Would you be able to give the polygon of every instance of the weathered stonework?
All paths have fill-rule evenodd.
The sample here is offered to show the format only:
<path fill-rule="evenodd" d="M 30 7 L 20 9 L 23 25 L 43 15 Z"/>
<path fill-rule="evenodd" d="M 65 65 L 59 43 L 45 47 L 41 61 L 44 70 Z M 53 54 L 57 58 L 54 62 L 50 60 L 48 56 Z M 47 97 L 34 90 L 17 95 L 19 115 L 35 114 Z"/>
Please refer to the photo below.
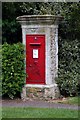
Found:
<path fill-rule="evenodd" d="M 50 39 L 51 37 L 50 42 L 50 53 L 51 61 L 51 65 L 50 70 L 52 71 L 50 71 L 52 79 L 52 82 L 55 83 L 55 78 L 57 74 L 56 61 L 56 43 L 55 38 L 56 32 L 56 28 L 51 28 L 50 31 Z M 58 67 L 58 66 L 57 65 L 57 67 Z M 55 71 L 55 72 L 54 73 L 54 71 Z"/>
<path fill-rule="evenodd" d="M 44 86 L 39 86 L 35 85 L 37 86 L 32 86 L 30 85 L 24 86 L 21 96 L 23 100 L 24 98 L 26 100 L 27 98 L 36 99 L 43 99 L 47 100 L 52 99 L 59 98 L 60 95 L 59 90 L 56 84 L 50 86 L 42 85 Z"/>
<path fill-rule="evenodd" d="M 57 78 L 58 64 L 58 24 L 60 19 L 61 21 L 61 17 L 50 15 L 33 15 L 29 16 L 21 16 L 17 18 L 18 22 L 20 22 L 22 29 L 22 34 L 23 44 L 26 45 L 26 34 L 38 34 L 45 35 L 45 61 L 46 59 L 45 64 L 45 83 L 47 84 L 43 85 L 35 85 L 31 84 L 31 85 L 26 84 L 23 89 L 22 96 L 22 98 L 30 97 L 35 98 L 35 97 L 42 98 L 46 98 L 44 99 L 50 98 L 54 98 L 59 97 L 59 90 L 55 81 L 56 76 Z M 24 54 L 26 55 L 26 48 L 25 46 Z M 25 59 L 25 64 L 26 62 L 26 57 Z M 26 69 L 26 64 L 25 67 Z"/>

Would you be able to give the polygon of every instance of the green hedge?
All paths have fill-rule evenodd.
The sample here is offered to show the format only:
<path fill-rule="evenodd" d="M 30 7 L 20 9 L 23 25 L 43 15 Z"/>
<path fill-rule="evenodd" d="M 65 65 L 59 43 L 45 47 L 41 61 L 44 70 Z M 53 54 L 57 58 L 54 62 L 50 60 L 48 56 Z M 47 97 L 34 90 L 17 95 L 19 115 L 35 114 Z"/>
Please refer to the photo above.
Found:
<path fill-rule="evenodd" d="M 24 53 L 23 55 L 24 45 L 23 47 L 22 43 L 19 43 L 11 45 L 6 43 L 2 45 L 2 57 L 3 55 L 2 62 L 2 95 L 7 95 L 11 98 L 14 98 L 18 92 L 21 92 L 22 88 L 22 87 L 24 84 L 25 77 L 24 64 Z"/>
<path fill-rule="evenodd" d="M 62 95 L 69 96 L 73 96 L 78 95 L 78 94 L 80 91 L 80 61 L 79 57 L 80 49 L 80 45 L 79 41 L 76 40 L 72 41 L 67 40 L 67 41 L 64 40 L 63 42 L 59 41 L 59 64 L 58 77 L 57 82 L 60 89 Z"/>

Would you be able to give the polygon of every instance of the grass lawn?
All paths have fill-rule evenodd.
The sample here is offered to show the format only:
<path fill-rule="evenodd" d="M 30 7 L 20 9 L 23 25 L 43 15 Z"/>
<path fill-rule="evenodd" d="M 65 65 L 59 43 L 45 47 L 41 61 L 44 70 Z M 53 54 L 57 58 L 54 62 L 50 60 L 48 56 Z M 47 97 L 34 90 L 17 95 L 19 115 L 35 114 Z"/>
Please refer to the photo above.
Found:
<path fill-rule="evenodd" d="M 57 103 L 62 103 L 74 105 L 80 105 L 80 97 L 69 97 L 64 100 L 58 100 Z M 54 100 L 54 102 L 55 102 L 55 101 Z"/>
<path fill-rule="evenodd" d="M 66 103 L 71 104 L 75 104 L 80 105 L 80 97 L 68 97 L 68 100 L 63 103 Z"/>
<path fill-rule="evenodd" d="M 48 108 L 29 108 L 23 107 L 25 108 L 17 107 L 3 107 L 2 113 L 2 117 L 5 118 L 78 118 L 78 111 L 77 110 L 63 109 Z"/>

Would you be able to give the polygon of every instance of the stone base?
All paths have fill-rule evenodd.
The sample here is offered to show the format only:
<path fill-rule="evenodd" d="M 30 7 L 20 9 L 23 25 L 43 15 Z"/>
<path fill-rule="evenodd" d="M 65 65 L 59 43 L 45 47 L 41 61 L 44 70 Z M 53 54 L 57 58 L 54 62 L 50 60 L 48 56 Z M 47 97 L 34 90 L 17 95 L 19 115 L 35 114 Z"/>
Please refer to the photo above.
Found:
<path fill-rule="evenodd" d="M 21 98 L 24 99 L 30 98 L 35 99 L 56 99 L 60 97 L 60 93 L 59 90 L 57 86 L 57 84 L 49 85 L 30 85 L 28 84 L 24 86 L 21 94 Z"/>

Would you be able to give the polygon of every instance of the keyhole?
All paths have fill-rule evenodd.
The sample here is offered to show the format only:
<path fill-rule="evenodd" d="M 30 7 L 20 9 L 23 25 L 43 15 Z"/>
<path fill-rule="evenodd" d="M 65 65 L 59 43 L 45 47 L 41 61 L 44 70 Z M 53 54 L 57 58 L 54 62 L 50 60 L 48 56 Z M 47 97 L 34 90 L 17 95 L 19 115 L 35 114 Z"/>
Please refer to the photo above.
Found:
<path fill-rule="evenodd" d="M 37 40 L 37 37 L 33 38 L 36 40 Z"/>
<path fill-rule="evenodd" d="M 31 67 L 33 65 L 30 64 L 29 66 Z"/>

